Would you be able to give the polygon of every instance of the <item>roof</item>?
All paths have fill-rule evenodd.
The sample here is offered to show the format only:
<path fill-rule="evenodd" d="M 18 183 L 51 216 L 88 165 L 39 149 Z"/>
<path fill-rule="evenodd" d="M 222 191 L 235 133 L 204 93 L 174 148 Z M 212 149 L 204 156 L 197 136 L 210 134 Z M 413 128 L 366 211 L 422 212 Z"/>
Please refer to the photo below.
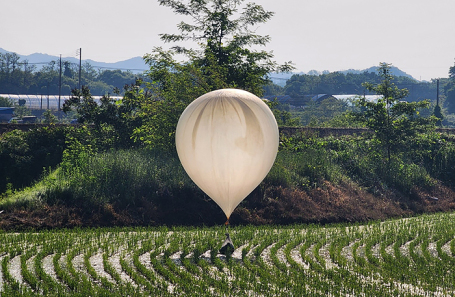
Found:
<path fill-rule="evenodd" d="M 25 106 L 31 109 L 52 109 L 57 110 L 59 103 L 59 95 L 38 95 L 16 94 L 0 94 L 0 97 L 8 98 L 18 105 L 19 100 L 25 100 Z M 60 107 L 62 107 L 64 102 L 73 96 L 61 95 L 60 98 Z M 95 102 L 100 102 L 101 96 L 92 96 Z M 120 96 L 110 96 L 110 99 L 119 100 L 123 98 Z"/>

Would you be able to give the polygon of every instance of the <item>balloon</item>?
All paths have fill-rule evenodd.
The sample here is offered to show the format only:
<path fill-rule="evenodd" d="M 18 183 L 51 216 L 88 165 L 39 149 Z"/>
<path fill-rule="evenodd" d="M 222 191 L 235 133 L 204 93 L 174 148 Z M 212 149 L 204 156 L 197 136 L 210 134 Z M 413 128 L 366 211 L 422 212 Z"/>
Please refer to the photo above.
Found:
<path fill-rule="evenodd" d="M 235 89 L 223 89 L 210 92 L 201 96 L 192 102 L 184 111 L 180 117 L 176 131 L 176 147 L 179 158 L 186 172 L 195 183 L 200 188 L 219 205 L 229 219 L 232 212 L 243 199 L 256 188 L 265 177 L 273 165 L 278 150 L 279 134 L 277 125 L 274 115 L 265 103 L 256 96 L 246 91 Z"/>

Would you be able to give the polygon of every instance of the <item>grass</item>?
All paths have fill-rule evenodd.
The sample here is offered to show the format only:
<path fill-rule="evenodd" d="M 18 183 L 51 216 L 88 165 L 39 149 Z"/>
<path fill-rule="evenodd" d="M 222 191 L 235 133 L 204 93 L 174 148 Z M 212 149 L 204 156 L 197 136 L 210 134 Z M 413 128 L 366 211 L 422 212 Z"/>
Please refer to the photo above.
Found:
<path fill-rule="evenodd" d="M 436 134 L 417 135 L 413 143 L 406 144 L 410 153 L 396 152 L 389 161 L 382 153 L 381 145 L 373 138 L 366 136 L 354 136 L 318 138 L 310 135 L 295 135 L 283 138 L 274 166 L 265 179 L 239 206 L 232 216 L 232 220 L 245 224 L 259 224 L 272 223 L 287 224 L 299 222 L 331 222 L 365 220 L 412 214 L 428 211 L 445 211 L 453 209 L 453 198 L 455 147 L 452 139 Z M 0 209 L 12 212 L 18 210 L 37 211 L 52 207 L 75 208 L 79 216 L 76 220 L 68 217 L 59 221 L 72 221 L 67 226 L 90 224 L 97 225 L 160 225 L 215 225 L 220 223 L 220 208 L 196 186 L 186 174 L 175 154 L 146 148 L 97 152 L 89 145 L 77 142 L 65 150 L 62 163 L 56 169 L 46 169 L 37 183 L 21 190 L 8 189 L 0 198 Z M 437 205 L 427 204 L 427 196 L 440 198 Z"/>

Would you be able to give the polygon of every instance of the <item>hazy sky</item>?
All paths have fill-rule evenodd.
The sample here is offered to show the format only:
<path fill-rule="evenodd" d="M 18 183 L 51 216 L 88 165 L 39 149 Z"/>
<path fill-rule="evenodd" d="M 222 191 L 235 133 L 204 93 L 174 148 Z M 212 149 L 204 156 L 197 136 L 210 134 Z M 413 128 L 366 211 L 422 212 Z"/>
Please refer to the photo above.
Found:
<path fill-rule="evenodd" d="M 269 34 L 272 39 L 265 49 L 273 52 L 278 63 L 293 60 L 297 71 L 362 69 L 384 62 L 390 63 L 418 79 L 427 80 L 440 77 L 447 77 L 449 68 L 455 64 L 455 0 L 280 0 L 257 0 L 253 1 L 276 14 L 270 21 L 258 27 L 256 33 L 263 35 Z M 159 5 L 155 0 L 0 0 L 0 48 L 25 55 L 37 52 L 66 57 L 75 56 L 78 48 L 82 48 L 82 58 L 105 62 L 115 62 L 150 53 L 153 47 L 162 45 L 158 33 L 176 33 L 176 24 L 182 20 L 180 16 L 174 15 L 170 9 Z"/>

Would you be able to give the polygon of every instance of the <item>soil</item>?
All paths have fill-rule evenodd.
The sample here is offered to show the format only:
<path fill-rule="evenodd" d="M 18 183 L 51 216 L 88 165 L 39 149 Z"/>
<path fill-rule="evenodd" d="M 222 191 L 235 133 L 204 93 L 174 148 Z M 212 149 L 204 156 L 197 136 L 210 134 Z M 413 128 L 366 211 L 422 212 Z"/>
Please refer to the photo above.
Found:
<path fill-rule="evenodd" d="M 279 187 L 262 190 L 258 188 L 252 193 L 236 208 L 229 221 L 231 225 L 247 225 L 313 223 L 320 224 L 350 222 L 362 222 L 400 217 L 407 217 L 425 213 L 446 212 L 455 210 L 455 191 L 442 185 L 437 185 L 430 191 L 424 191 L 416 187 L 407 195 L 391 192 L 369 193 L 356 186 L 346 183 L 335 185 L 327 182 L 321 187 L 305 191 Z M 199 199 L 169 197 L 153 203 L 146 201 L 133 206 L 110 204 L 98 207 L 58 205 L 46 205 L 28 210 L 20 209 L 0 211 L 0 230 L 33 230 L 57 228 L 92 227 L 125 226 L 155 226 L 168 225 L 211 226 L 224 224 L 226 219 L 221 209 L 209 198 Z"/>

